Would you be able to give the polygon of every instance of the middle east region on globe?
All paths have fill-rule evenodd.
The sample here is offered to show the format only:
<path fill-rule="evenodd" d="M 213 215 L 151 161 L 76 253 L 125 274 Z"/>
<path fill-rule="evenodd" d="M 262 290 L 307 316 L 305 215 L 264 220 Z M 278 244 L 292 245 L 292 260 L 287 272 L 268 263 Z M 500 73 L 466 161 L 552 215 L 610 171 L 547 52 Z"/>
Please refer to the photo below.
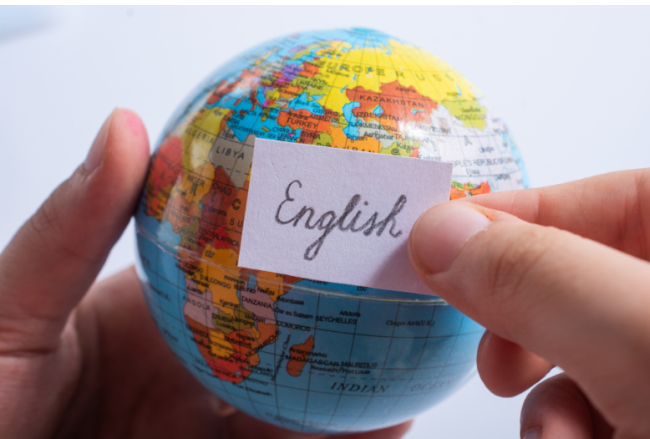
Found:
<path fill-rule="evenodd" d="M 310 432 L 348 432 L 372 430 L 406 421 L 448 396 L 474 375 L 476 349 L 484 329 L 437 297 L 330 283 L 237 267 L 255 138 L 261 138 L 453 163 L 451 200 L 501 190 L 521 189 L 528 184 L 519 152 L 506 128 L 479 90 L 450 66 L 424 50 L 383 33 L 362 29 L 309 32 L 276 39 L 253 49 L 214 72 L 174 113 L 159 141 L 136 214 L 140 277 L 151 313 L 171 349 L 200 382 L 226 402 L 255 417 L 283 427 Z"/>

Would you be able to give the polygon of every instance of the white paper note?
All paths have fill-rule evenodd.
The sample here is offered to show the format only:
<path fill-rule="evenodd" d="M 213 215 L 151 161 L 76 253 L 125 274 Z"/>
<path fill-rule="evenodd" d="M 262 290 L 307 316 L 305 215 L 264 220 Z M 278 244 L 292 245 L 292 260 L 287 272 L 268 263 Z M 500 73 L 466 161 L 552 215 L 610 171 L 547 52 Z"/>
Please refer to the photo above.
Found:
<path fill-rule="evenodd" d="M 430 207 L 449 199 L 452 164 L 412 158 L 399 157 L 316 146 L 257 139 L 255 143 L 250 182 L 239 261 L 240 267 L 274 272 L 316 280 L 415 293 L 432 294 L 412 269 L 407 250 L 407 242 L 412 226 L 420 215 Z"/>

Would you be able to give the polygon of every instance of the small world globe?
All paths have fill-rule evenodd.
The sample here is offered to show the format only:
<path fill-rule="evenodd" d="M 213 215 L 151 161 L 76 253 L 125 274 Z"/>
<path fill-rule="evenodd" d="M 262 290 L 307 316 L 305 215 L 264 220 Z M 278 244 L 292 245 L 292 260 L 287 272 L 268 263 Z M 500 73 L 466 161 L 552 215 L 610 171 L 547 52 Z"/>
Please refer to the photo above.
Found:
<path fill-rule="evenodd" d="M 149 309 L 163 337 L 181 362 L 206 387 L 224 401 L 254 417 L 282 427 L 307 432 L 352 432 L 372 430 L 406 421 L 449 396 L 474 375 L 476 350 L 484 329 L 438 297 L 323 282 L 238 267 L 255 139 L 261 138 L 453 163 L 450 199 L 526 187 L 528 183 L 521 157 L 507 128 L 478 89 L 446 63 L 422 49 L 380 32 L 364 29 L 304 32 L 270 41 L 239 56 L 209 76 L 172 115 L 156 147 L 136 215 L 139 274 Z"/>

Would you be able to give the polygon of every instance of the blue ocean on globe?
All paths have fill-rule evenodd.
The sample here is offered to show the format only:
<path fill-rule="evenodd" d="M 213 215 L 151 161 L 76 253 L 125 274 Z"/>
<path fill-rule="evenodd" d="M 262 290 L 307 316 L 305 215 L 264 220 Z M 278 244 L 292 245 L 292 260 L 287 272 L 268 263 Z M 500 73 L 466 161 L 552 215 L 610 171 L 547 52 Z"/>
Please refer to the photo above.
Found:
<path fill-rule="evenodd" d="M 475 357 L 483 328 L 437 297 L 330 283 L 238 267 L 238 262 L 255 138 L 261 138 L 453 163 L 451 200 L 503 190 L 521 189 L 528 185 L 522 158 L 507 128 L 477 87 L 439 58 L 397 38 L 365 28 L 297 33 L 262 44 L 223 66 L 198 86 L 174 113 L 157 144 L 136 215 L 139 272 L 148 306 L 161 334 L 181 362 L 207 388 L 224 401 L 254 417 L 282 427 L 307 432 L 352 432 L 373 430 L 406 421 L 448 397 L 475 374 Z"/>

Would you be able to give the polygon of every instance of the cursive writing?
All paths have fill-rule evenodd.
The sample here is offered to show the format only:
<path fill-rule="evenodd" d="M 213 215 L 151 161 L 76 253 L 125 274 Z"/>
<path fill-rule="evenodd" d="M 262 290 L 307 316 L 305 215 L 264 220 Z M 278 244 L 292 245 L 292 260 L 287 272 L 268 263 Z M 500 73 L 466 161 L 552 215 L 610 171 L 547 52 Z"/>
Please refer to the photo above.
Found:
<path fill-rule="evenodd" d="M 285 211 L 292 209 L 287 203 L 292 204 L 295 200 L 290 193 L 293 186 L 297 184 L 297 189 L 302 188 L 302 183 L 297 179 L 288 184 L 285 191 L 285 198 L 279 205 L 275 214 L 275 221 L 282 225 L 292 224 L 295 228 L 304 217 L 304 225 L 306 229 L 317 229 L 323 232 L 320 237 L 307 248 L 304 254 L 304 259 L 311 261 L 318 255 L 319 251 L 328 235 L 336 229 L 345 232 L 357 233 L 361 232 L 364 236 L 369 236 L 376 231 L 376 236 L 380 236 L 387 229 L 390 236 L 397 238 L 402 234 L 402 230 L 394 231 L 397 226 L 396 218 L 403 208 L 407 201 L 406 195 L 400 195 L 389 214 L 383 220 L 378 221 L 379 212 L 374 212 L 362 225 L 358 226 L 362 212 L 359 208 L 346 225 L 345 221 L 357 207 L 361 201 L 361 195 L 357 194 L 353 195 L 340 215 L 331 210 L 324 213 L 312 224 L 312 220 L 316 214 L 315 208 L 304 205 L 292 218 L 285 220 L 281 219 L 281 211 Z M 363 204 L 367 206 L 368 202 L 364 200 Z"/>

